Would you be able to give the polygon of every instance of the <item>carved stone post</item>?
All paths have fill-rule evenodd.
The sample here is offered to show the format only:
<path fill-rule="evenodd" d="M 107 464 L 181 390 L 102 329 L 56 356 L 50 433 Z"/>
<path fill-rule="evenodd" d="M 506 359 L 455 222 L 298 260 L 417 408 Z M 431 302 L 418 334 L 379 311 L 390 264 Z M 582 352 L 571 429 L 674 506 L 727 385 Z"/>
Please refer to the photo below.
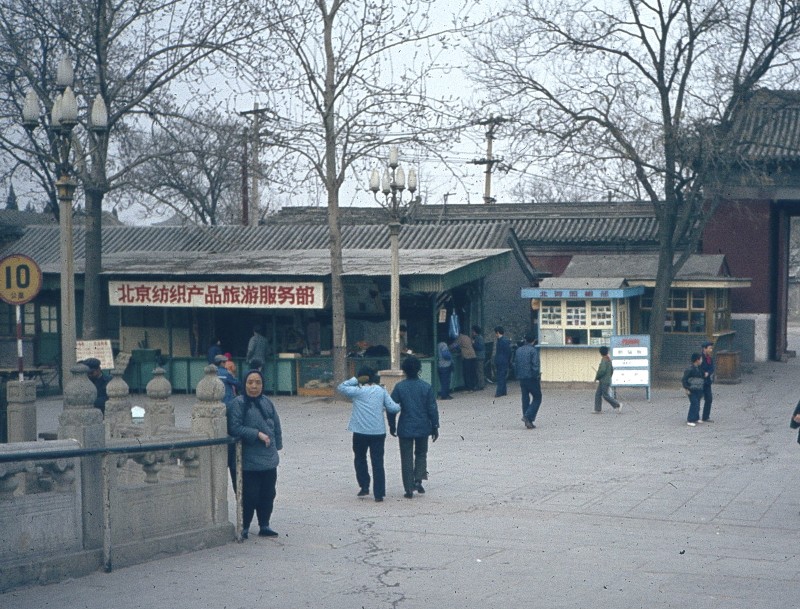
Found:
<path fill-rule="evenodd" d="M 129 387 L 123 378 L 124 371 L 115 369 L 111 371 L 112 379 L 107 386 L 107 391 L 108 399 L 106 403 L 105 414 L 106 438 L 120 437 L 118 430 L 123 427 L 132 425 L 131 406 L 129 398 Z"/>
<path fill-rule="evenodd" d="M 158 367 L 153 370 L 153 377 L 145 387 L 149 402 L 145 412 L 144 422 L 147 435 L 156 435 L 160 429 L 175 428 L 174 408 L 169 399 L 172 392 L 171 383 L 165 378 L 165 369 Z"/>
<path fill-rule="evenodd" d="M 7 389 L 8 407 L 7 411 L 8 433 L 8 443 L 17 442 L 36 441 L 37 437 L 36 392 L 36 382 L 31 380 L 24 381 L 11 381 L 7 383 Z"/>
<path fill-rule="evenodd" d="M 70 369 L 70 379 L 64 388 L 64 398 L 63 411 L 59 418 L 58 439 L 76 439 L 83 448 L 101 448 L 105 446 L 105 430 L 102 412 L 93 406 L 97 391 L 94 385 L 87 377 L 88 367 L 82 364 L 77 364 Z M 102 456 L 91 456 L 81 458 L 81 486 L 85 549 L 100 548 L 103 544 L 103 525 L 104 503 L 102 493 Z"/>
<path fill-rule="evenodd" d="M 227 436 L 226 406 L 221 402 L 224 395 L 224 387 L 222 383 L 217 377 L 215 365 L 209 365 L 204 370 L 204 376 L 198 383 L 196 390 L 197 402 L 192 410 L 191 428 L 193 434 L 214 438 Z M 210 452 L 211 458 L 210 468 L 211 476 L 209 482 L 209 496 L 213 498 L 211 508 L 212 512 L 210 516 L 215 523 L 226 523 L 228 518 L 227 503 L 228 482 L 227 461 L 227 446 L 212 447 Z"/>

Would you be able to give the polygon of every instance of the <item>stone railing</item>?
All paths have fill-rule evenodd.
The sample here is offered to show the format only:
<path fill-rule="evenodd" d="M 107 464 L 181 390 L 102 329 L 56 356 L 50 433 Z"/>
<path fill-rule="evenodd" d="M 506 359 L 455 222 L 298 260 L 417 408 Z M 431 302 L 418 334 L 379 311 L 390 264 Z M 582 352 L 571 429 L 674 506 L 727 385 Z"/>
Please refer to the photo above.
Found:
<path fill-rule="evenodd" d="M 72 377 L 64 391 L 64 408 L 59 420 L 59 440 L 44 442 L 17 442 L 0 446 L 0 529 L 5 532 L 0 538 L 0 591 L 33 583 L 43 583 L 145 561 L 153 557 L 222 544 L 234 540 L 234 527 L 228 519 L 227 430 L 224 405 L 220 402 L 224 390 L 211 365 L 197 387 L 190 429 L 177 429 L 170 400 L 171 388 L 159 369 L 148 387 L 148 406 L 143 425 L 132 422 L 126 384 L 118 373 L 109 384 L 105 421 L 100 411 L 94 408 L 95 388 L 86 377 L 86 367 L 79 365 L 72 369 Z"/>

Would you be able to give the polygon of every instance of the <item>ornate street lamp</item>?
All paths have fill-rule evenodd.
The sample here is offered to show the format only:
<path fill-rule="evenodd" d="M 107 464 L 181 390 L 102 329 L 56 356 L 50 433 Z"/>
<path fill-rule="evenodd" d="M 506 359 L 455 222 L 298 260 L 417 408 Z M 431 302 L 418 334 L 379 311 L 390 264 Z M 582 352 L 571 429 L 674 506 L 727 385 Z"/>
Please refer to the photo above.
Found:
<path fill-rule="evenodd" d="M 42 122 L 48 132 L 57 179 L 56 187 L 59 204 L 60 239 L 60 288 L 61 308 L 60 312 L 62 389 L 65 385 L 76 356 L 76 323 L 73 236 L 72 222 L 74 193 L 76 188 L 75 171 L 70 159 L 73 131 L 78 122 L 77 100 L 72 89 L 74 74 L 69 58 L 65 55 L 60 61 L 57 69 L 56 82 L 57 94 L 52 105 L 49 124 L 45 118 Z M 36 92 L 32 89 L 27 92 L 23 107 L 23 125 L 31 134 L 40 124 L 41 105 Z M 89 118 L 89 129 L 99 133 L 106 130 L 108 120 L 106 104 L 98 93 L 93 102 Z"/>
<path fill-rule="evenodd" d="M 417 188 L 417 177 L 414 169 L 409 170 L 407 184 L 404 170 L 399 164 L 399 152 L 397 146 L 391 146 L 388 165 L 384 170 L 382 180 L 377 169 L 373 169 L 370 179 L 369 187 L 377 201 L 389 211 L 389 222 L 391 257 L 391 305 L 390 309 L 391 321 L 390 354 L 392 371 L 399 371 L 400 318 L 399 237 L 402 218 L 402 206 L 410 203 Z M 403 194 L 406 189 L 411 196 L 407 202 L 403 202 Z M 384 202 L 380 201 L 378 192 L 383 194 Z"/>

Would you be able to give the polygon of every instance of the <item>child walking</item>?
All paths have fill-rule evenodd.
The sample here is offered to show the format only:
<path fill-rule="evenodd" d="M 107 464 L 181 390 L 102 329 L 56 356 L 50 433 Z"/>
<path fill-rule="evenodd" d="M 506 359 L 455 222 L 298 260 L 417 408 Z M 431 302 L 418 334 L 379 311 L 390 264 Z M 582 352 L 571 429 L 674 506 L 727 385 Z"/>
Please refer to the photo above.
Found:
<path fill-rule="evenodd" d="M 595 395 L 594 409 L 594 413 L 601 413 L 602 401 L 604 398 L 612 407 L 616 413 L 621 413 L 622 404 L 610 395 L 610 389 L 613 372 L 613 367 L 607 346 L 600 346 L 599 351 L 601 356 L 601 360 L 595 377 L 595 381 L 599 382 Z"/>

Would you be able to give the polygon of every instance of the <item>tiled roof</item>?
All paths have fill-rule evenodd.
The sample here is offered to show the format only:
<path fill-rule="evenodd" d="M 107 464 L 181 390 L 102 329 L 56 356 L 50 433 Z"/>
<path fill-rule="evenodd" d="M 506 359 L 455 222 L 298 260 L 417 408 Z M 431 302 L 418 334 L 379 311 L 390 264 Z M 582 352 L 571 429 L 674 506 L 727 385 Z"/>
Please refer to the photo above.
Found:
<path fill-rule="evenodd" d="M 800 161 L 800 91 L 776 91 L 763 89 L 756 92 L 740 114 L 734 125 L 734 137 L 737 142 L 737 153 L 743 160 L 756 161 Z"/>
<path fill-rule="evenodd" d="M 641 254 L 636 256 L 616 255 L 574 255 L 561 277 L 565 278 L 581 278 L 604 277 L 616 278 L 623 277 L 628 281 L 641 280 L 652 280 L 657 276 L 658 262 L 658 254 Z M 723 254 L 702 255 L 697 254 L 689 257 L 676 276 L 676 280 L 703 279 L 712 279 L 730 276 Z"/>

